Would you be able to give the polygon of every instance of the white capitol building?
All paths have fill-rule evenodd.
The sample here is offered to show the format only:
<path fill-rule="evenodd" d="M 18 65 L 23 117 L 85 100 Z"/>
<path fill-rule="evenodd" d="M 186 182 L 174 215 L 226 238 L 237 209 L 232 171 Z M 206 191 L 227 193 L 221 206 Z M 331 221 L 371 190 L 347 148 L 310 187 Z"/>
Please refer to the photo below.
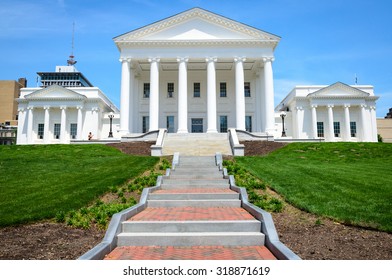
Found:
<path fill-rule="evenodd" d="M 274 102 L 273 69 L 274 51 L 279 42 L 280 37 L 199 8 L 195 8 L 113 38 L 120 53 L 121 69 L 121 105 L 119 111 L 99 89 L 87 84 L 82 87 L 43 85 L 44 88 L 23 88 L 19 104 L 18 144 L 54 143 L 87 140 L 88 133 L 92 132 L 96 140 L 108 139 L 109 115 L 113 115 L 113 139 L 129 139 L 147 132 L 165 129 L 168 134 L 208 133 L 206 135 L 225 133 L 230 129 L 231 133 L 247 131 L 255 136 L 278 140 L 305 141 L 319 140 L 332 141 L 356 141 L 377 142 L 377 132 L 375 108 L 378 97 L 374 96 L 373 87 L 368 85 L 350 86 L 339 82 L 328 86 L 315 85 L 297 86 L 275 107 Z M 285 132 L 282 136 L 282 114 L 284 118 Z"/>

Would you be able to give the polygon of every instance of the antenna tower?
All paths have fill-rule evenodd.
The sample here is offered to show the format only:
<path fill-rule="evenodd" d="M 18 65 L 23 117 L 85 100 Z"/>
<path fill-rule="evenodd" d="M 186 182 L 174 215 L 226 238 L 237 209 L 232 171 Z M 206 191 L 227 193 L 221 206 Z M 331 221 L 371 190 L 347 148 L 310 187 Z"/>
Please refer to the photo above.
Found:
<path fill-rule="evenodd" d="M 73 22 L 73 26 L 72 39 L 72 48 L 71 55 L 70 55 L 68 60 L 67 61 L 68 66 L 72 66 L 76 64 L 78 62 L 74 60 L 74 54 L 73 56 L 74 48 L 74 40 L 75 26 L 75 22 Z"/>

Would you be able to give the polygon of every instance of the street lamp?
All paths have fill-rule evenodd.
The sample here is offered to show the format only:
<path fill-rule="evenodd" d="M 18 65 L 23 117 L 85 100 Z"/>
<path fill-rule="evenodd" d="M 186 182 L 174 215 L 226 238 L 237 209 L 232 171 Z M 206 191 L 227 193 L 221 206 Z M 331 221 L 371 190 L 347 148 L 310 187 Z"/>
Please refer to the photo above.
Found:
<path fill-rule="evenodd" d="M 111 138 L 113 137 L 112 128 L 112 119 L 115 117 L 113 116 L 115 115 L 112 114 L 108 115 L 108 116 L 110 120 L 110 129 L 108 137 Z"/>
<path fill-rule="evenodd" d="M 286 116 L 286 113 L 283 111 L 280 115 L 280 116 L 282 119 L 282 133 L 281 137 L 286 137 L 286 134 L 284 126 L 284 120 Z"/>

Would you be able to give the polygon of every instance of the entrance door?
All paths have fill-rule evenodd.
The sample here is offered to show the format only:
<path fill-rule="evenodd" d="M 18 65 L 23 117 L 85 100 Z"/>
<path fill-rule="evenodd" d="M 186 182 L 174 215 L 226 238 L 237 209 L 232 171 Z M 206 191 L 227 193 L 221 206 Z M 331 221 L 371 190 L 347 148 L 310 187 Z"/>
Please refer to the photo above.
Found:
<path fill-rule="evenodd" d="M 203 131 L 203 119 L 201 118 L 192 118 L 192 127 L 191 132 L 194 133 L 202 133 Z"/>

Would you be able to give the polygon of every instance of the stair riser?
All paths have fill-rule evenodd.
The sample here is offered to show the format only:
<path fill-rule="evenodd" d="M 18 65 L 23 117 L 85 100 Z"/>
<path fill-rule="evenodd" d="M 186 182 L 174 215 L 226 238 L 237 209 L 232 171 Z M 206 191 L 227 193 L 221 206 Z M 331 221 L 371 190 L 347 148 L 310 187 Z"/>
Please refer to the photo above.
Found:
<path fill-rule="evenodd" d="M 117 246 L 264 246 L 264 235 L 260 234 L 261 235 L 245 236 L 237 235 L 229 236 L 225 235 L 219 236 L 199 236 L 196 234 L 193 236 L 168 236 L 166 233 L 161 235 L 151 236 L 146 237 L 144 236 L 128 236 L 118 235 L 118 242 Z"/>
<path fill-rule="evenodd" d="M 237 193 L 197 193 L 193 194 L 151 194 L 147 197 L 149 201 L 154 200 L 207 200 L 212 199 L 210 200 L 227 199 L 239 199 L 239 194 Z"/>
<path fill-rule="evenodd" d="M 208 188 L 215 189 L 227 189 L 229 188 L 229 184 L 222 185 L 214 184 L 201 184 L 183 185 L 179 185 L 181 184 L 175 185 L 170 185 L 163 183 L 161 186 L 161 188 L 166 190 L 185 189 L 196 189 L 194 188 L 201 189 L 210 189 Z"/>
<path fill-rule="evenodd" d="M 199 207 L 203 208 L 204 207 L 241 207 L 241 201 L 239 200 L 148 200 L 147 202 L 147 206 L 150 207 Z"/>
<path fill-rule="evenodd" d="M 153 232 L 157 233 L 159 232 L 163 233 L 172 232 L 216 232 L 252 232 L 259 233 L 261 230 L 261 223 L 258 221 L 236 221 L 222 222 L 218 221 L 206 222 L 190 222 L 186 221 L 176 222 L 170 222 L 164 221 L 162 222 L 127 222 L 123 223 L 123 232 L 129 233 L 134 232 Z"/>
<path fill-rule="evenodd" d="M 182 179 L 202 180 L 219 179 L 223 179 L 223 174 L 216 173 L 214 174 L 198 174 L 194 172 L 193 174 L 170 174 L 170 178 L 173 179 L 179 180 Z"/>

